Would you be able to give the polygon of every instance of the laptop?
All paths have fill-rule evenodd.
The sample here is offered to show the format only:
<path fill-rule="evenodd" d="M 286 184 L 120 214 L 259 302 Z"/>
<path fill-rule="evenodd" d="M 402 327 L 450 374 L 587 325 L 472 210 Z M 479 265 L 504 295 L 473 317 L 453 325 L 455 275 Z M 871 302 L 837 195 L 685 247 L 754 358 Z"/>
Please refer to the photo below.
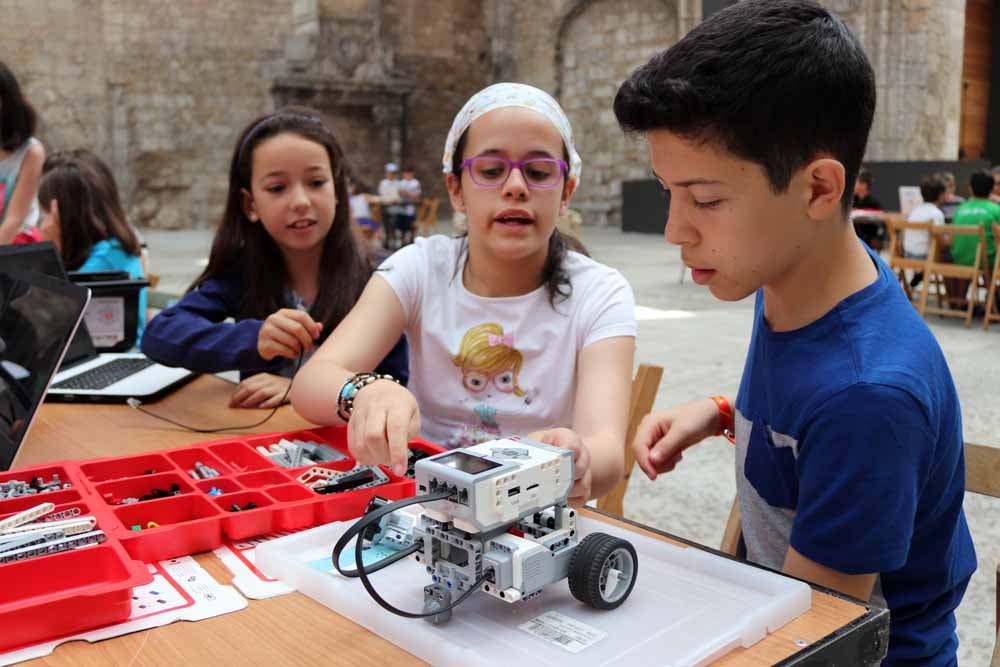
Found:
<path fill-rule="evenodd" d="M 140 353 L 97 353 L 84 321 L 77 329 L 47 396 L 50 401 L 84 401 L 108 403 L 124 403 L 130 398 L 137 398 L 144 402 L 152 401 L 178 388 L 196 376 L 190 370 L 157 364 Z M 57 251 L 52 243 L 41 242 L 15 246 L 0 246 L 0 270 L 24 270 L 33 271 L 64 279 L 66 275 Z"/>
<path fill-rule="evenodd" d="M 90 298 L 88 289 L 35 272 L 0 269 L 0 471 L 10 468 L 57 368 L 62 360 L 80 323 Z"/>

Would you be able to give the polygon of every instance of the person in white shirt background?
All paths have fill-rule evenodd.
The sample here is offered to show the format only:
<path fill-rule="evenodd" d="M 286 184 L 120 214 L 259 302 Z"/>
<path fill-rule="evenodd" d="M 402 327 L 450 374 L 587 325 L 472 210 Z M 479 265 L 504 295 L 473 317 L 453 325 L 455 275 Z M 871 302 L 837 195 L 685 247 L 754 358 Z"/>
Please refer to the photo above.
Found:
<path fill-rule="evenodd" d="M 907 222 L 914 223 L 930 223 L 934 225 L 945 225 L 945 216 L 940 207 L 947 199 L 948 193 L 947 181 L 939 174 L 932 174 L 925 177 L 920 183 L 921 195 L 924 201 L 913 209 L 907 218 Z M 905 230 L 903 238 L 903 251 L 906 257 L 916 259 L 926 259 L 929 251 L 929 233 L 925 231 L 911 230 Z M 911 280 L 910 287 L 916 287 L 923 279 L 923 272 L 916 272 Z"/>
<path fill-rule="evenodd" d="M 400 185 L 398 165 L 390 162 L 385 165 L 385 175 L 378 185 L 378 196 L 381 207 L 383 231 L 383 247 L 388 250 L 396 248 L 396 233 L 398 221 L 398 217 L 402 211 L 401 200 L 399 191 Z"/>

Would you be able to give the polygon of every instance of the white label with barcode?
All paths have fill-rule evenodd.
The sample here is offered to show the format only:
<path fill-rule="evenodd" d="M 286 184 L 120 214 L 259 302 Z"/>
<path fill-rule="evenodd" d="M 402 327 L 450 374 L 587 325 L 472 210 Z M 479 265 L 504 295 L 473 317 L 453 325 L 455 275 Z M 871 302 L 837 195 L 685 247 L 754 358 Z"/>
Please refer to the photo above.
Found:
<path fill-rule="evenodd" d="M 591 646 L 606 637 L 607 633 L 582 623 L 556 611 L 549 611 L 517 627 L 539 638 L 554 644 L 572 653 L 578 653 Z"/>

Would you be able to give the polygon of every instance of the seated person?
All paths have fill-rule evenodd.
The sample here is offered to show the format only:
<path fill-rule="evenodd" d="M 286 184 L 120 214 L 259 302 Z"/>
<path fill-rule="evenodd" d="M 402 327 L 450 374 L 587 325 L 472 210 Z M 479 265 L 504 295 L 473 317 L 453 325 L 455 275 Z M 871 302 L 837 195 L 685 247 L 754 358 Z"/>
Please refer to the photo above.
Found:
<path fill-rule="evenodd" d="M 94 169 L 86 162 L 73 159 L 62 153 L 55 153 L 44 162 L 39 189 L 39 204 L 42 216 L 39 226 L 40 239 L 53 242 L 60 254 L 66 271 L 94 272 L 101 271 L 126 271 L 132 279 L 144 278 L 140 242 L 132 227 L 116 217 L 102 219 L 97 211 L 109 211 L 113 205 L 103 199 L 107 194 Z M 141 289 L 138 301 L 136 345 L 140 345 L 146 322 L 146 289 Z"/>
<path fill-rule="evenodd" d="M 986 240 L 986 252 L 979 265 L 991 273 L 996 257 L 996 248 L 991 227 L 993 222 L 1000 222 L 1000 206 L 989 199 L 994 187 L 993 174 L 987 171 L 974 172 L 970 177 L 970 189 L 973 196 L 957 208 L 953 222 L 957 226 L 966 226 L 977 225 L 984 228 Z M 974 263 L 978 242 L 974 237 L 963 236 L 954 238 L 951 244 L 951 255 L 955 263 L 970 266 Z"/>

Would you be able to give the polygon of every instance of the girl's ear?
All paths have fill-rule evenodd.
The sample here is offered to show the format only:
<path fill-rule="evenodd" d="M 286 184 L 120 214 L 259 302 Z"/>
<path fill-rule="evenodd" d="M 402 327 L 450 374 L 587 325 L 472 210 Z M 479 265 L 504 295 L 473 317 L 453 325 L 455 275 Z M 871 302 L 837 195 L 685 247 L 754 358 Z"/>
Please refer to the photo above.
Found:
<path fill-rule="evenodd" d="M 60 224 L 60 218 L 59 214 L 58 201 L 54 198 L 49 201 L 48 211 L 53 218 L 53 220 L 56 224 Z"/>
<path fill-rule="evenodd" d="M 252 194 L 244 188 L 241 188 L 241 192 L 242 206 L 244 214 L 251 222 L 259 222 L 259 217 L 256 211 L 255 205 Z"/>
<path fill-rule="evenodd" d="M 464 197 L 462 192 L 460 178 L 452 173 L 446 174 L 446 185 L 448 189 L 451 203 L 454 210 L 465 213 Z"/>
<path fill-rule="evenodd" d="M 564 188 L 560 204 L 559 214 L 560 216 L 565 215 L 568 209 L 571 198 L 576 188 L 577 182 L 574 178 L 573 180 L 568 180 Z"/>

